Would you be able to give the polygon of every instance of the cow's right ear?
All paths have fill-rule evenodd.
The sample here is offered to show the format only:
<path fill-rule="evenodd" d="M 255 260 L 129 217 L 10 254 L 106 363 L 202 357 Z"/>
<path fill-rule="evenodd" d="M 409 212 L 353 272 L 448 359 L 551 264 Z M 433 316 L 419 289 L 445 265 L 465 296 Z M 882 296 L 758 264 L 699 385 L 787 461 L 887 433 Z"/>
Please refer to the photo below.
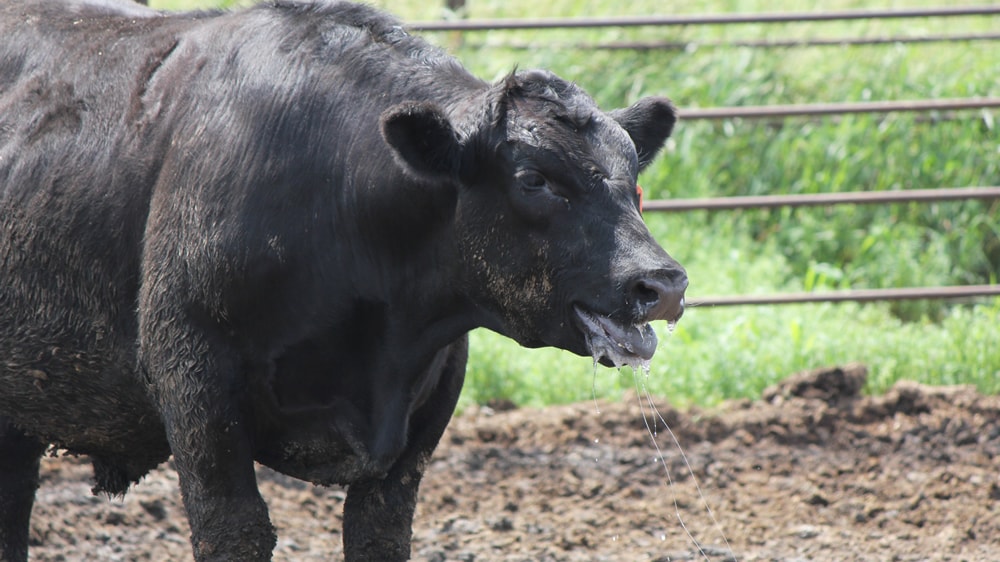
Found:
<path fill-rule="evenodd" d="M 461 144 L 455 131 L 447 117 L 440 108 L 432 104 L 412 102 L 392 106 L 381 115 L 381 131 L 384 138 L 392 149 L 397 163 L 409 173 L 417 178 L 433 182 L 453 181 L 458 178 L 461 162 Z"/>
<path fill-rule="evenodd" d="M 646 97 L 627 108 L 615 110 L 609 113 L 625 130 L 632 139 L 637 151 L 640 172 L 651 163 L 670 135 L 677 119 L 676 110 L 669 99 L 660 97 Z"/>

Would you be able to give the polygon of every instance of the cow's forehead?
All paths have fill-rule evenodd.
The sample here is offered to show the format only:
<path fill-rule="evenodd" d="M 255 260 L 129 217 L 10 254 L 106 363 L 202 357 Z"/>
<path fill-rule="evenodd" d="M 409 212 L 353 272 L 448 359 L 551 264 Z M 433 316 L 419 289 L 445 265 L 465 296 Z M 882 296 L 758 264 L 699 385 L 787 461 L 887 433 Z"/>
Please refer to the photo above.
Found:
<path fill-rule="evenodd" d="M 558 155 L 568 165 L 587 170 L 596 170 L 610 177 L 635 177 L 638 165 L 634 144 L 621 126 L 613 119 L 601 110 L 589 96 L 574 87 L 576 91 L 567 99 L 529 98 L 513 99 L 511 105 L 512 111 L 508 114 L 507 135 L 508 140 L 523 146 Z"/>

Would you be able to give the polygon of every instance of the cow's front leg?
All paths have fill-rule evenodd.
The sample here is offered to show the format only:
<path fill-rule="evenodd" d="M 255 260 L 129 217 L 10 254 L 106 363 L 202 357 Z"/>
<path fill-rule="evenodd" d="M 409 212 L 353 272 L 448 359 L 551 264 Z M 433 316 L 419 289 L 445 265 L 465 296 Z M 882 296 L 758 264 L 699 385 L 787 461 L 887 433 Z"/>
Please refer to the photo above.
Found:
<path fill-rule="evenodd" d="M 153 390 L 163 418 L 192 532 L 191 538 L 195 559 L 200 562 L 215 561 L 269 561 L 277 538 L 269 520 L 266 506 L 257 489 L 252 450 L 251 428 L 241 407 L 244 392 L 238 355 L 229 349 L 224 339 L 211 331 L 175 321 L 162 323 L 155 329 L 145 330 L 143 356 Z"/>
<path fill-rule="evenodd" d="M 344 507 L 344 549 L 346 562 L 402 561 L 410 558 L 412 526 L 419 485 L 427 465 L 453 413 L 463 384 L 467 357 L 467 338 L 463 337 L 451 345 L 437 385 L 427 399 L 410 418 L 406 449 L 385 478 L 360 481 L 349 485 Z"/>
<path fill-rule="evenodd" d="M 27 436 L 4 417 L 0 416 L 0 559 L 4 562 L 20 562 L 28 559 L 29 522 L 33 503 L 39 480 L 39 462 L 46 445 L 38 440 Z"/>
<path fill-rule="evenodd" d="M 345 558 L 347 562 L 373 562 L 378 561 L 393 562 L 409 560 L 413 517 L 421 474 L 414 470 L 407 479 L 394 472 L 383 480 L 371 480 L 354 483 L 349 486 L 344 508 L 344 538 Z"/>

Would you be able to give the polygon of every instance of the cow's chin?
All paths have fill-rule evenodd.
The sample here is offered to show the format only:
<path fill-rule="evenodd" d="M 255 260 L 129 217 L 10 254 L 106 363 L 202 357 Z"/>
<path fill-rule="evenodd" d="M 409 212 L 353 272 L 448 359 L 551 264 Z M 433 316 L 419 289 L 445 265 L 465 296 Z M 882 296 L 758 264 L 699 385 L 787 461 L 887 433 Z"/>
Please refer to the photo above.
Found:
<path fill-rule="evenodd" d="M 630 366 L 634 369 L 647 368 L 657 346 L 657 335 L 648 323 L 636 325 L 623 325 L 607 317 L 587 310 L 577 305 L 574 308 L 574 317 L 577 326 L 584 335 L 587 350 L 595 361 L 610 367 Z"/>

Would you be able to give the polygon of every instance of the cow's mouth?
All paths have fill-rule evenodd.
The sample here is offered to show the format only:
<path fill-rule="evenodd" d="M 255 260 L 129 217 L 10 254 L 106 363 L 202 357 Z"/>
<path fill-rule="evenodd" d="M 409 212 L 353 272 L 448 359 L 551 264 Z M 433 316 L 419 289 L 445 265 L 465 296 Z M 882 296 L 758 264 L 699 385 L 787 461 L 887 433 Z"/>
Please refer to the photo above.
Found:
<path fill-rule="evenodd" d="M 578 306 L 574 306 L 577 324 L 585 336 L 587 347 L 594 359 L 608 366 L 621 367 L 627 365 L 634 368 L 647 367 L 656 349 L 657 337 L 651 326 L 647 323 L 636 325 L 622 325 L 607 317 L 592 313 Z"/>

